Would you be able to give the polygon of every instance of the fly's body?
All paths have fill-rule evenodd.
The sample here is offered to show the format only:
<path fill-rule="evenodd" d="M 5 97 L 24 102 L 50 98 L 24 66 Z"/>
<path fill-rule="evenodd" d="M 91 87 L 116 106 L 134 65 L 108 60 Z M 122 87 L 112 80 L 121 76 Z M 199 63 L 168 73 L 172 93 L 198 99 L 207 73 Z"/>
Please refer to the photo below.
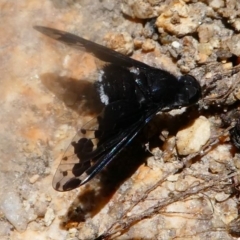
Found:
<path fill-rule="evenodd" d="M 95 84 L 101 100 L 105 106 L 103 114 L 83 127 L 78 133 L 62 159 L 53 180 L 53 187 L 59 191 L 67 191 L 75 188 L 87 182 L 103 169 L 107 165 L 129 144 L 140 131 L 153 117 L 158 111 L 168 110 L 191 105 L 197 102 L 201 96 L 201 87 L 195 78 L 189 75 L 185 75 L 178 78 L 166 71 L 155 68 L 110 49 L 72 34 L 58 30 L 45 27 L 36 26 L 35 29 L 50 37 L 75 47 L 84 47 L 86 51 L 91 53 L 101 60 L 106 62 L 105 66 L 99 71 L 99 76 Z"/>

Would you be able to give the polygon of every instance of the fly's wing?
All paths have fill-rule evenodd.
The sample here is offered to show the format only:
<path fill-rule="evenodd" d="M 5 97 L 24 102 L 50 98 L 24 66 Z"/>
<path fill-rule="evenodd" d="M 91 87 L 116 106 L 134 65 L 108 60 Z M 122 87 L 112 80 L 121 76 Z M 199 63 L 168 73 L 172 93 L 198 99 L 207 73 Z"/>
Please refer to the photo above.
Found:
<path fill-rule="evenodd" d="M 102 97 L 107 93 L 111 96 L 106 104 L 103 118 L 98 119 L 79 131 L 68 148 L 61 161 L 53 180 L 53 187 L 59 191 L 67 191 L 75 188 L 87 182 L 105 167 L 108 163 L 112 161 L 117 154 L 133 139 L 149 119 L 156 113 L 158 109 L 151 110 L 146 113 L 146 109 L 141 109 L 141 106 L 136 98 L 135 91 L 135 82 L 133 77 L 128 68 L 132 67 L 142 69 L 139 71 L 148 71 L 152 69 L 150 66 L 100 45 L 69 33 L 45 27 L 36 26 L 35 29 L 53 38 L 75 47 L 85 48 L 88 52 L 92 53 L 101 60 L 112 63 L 108 69 L 103 69 L 111 75 L 106 74 L 103 83 L 99 83 Z M 112 91 L 115 93 L 120 92 L 125 96 L 133 95 L 128 104 L 119 95 L 117 99 L 111 95 L 111 90 L 107 91 L 107 86 L 119 80 L 111 76 L 115 71 L 118 66 L 121 68 L 119 74 L 121 78 L 120 90 Z M 125 81 L 123 84 L 123 78 Z"/>
<path fill-rule="evenodd" d="M 91 179 L 105 167 L 108 163 L 112 161 L 121 150 L 135 137 L 145 124 L 146 119 L 142 117 L 135 123 L 125 129 L 118 134 L 114 135 L 109 139 L 99 145 L 99 147 L 97 143 L 96 132 L 97 126 L 92 129 L 81 129 L 74 138 L 71 144 L 66 151 L 57 170 L 53 180 L 53 187 L 58 191 L 68 191 L 78 187 L 82 185 Z M 97 124 L 96 119 L 91 123 Z"/>
<path fill-rule="evenodd" d="M 98 125 L 97 120 L 98 119 L 94 119 L 85 125 L 89 129 L 80 129 L 74 137 L 71 143 L 66 150 L 63 156 L 56 172 L 54 176 L 52 184 L 54 189 L 60 191 L 64 191 L 64 184 L 77 175 L 81 175 L 85 170 L 91 166 L 90 159 L 91 161 L 91 157 L 84 157 L 79 155 L 84 154 L 86 155 L 92 153 L 92 157 L 94 156 L 94 152 L 97 145 L 95 135 L 95 131 Z"/>
<path fill-rule="evenodd" d="M 108 137 L 103 141 L 98 141 L 99 133 L 98 123 L 99 123 L 98 119 L 95 119 L 86 124 L 84 128 L 79 131 L 66 151 L 57 170 L 53 180 L 53 187 L 58 191 L 68 191 L 78 187 L 84 184 L 94 177 L 98 173 L 107 165 L 126 147 L 145 125 L 156 113 L 159 109 L 156 107 L 149 110 L 146 115 L 142 114 L 139 119 L 128 126 L 127 125 L 121 129 L 116 129 L 102 135 L 108 135 L 112 137 Z"/>
<path fill-rule="evenodd" d="M 62 42 L 68 45 L 78 48 L 85 48 L 87 52 L 94 54 L 94 56 L 98 58 L 103 61 L 108 62 L 127 67 L 135 67 L 143 69 L 146 69 L 153 68 L 148 65 L 141 62 L 133 59 L 127 56 L 108 48 L 83 38 L 70 33 L 55 29 L 41 26 L 34 26 L 34 29 L 52 38 Z"/>

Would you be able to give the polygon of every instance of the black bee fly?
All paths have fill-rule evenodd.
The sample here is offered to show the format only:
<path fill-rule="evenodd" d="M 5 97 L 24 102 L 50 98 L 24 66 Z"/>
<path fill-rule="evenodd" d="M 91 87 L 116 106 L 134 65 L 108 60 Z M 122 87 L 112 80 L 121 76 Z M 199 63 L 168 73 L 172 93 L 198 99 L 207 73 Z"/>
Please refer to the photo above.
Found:
<path fill-rule="evenodd" d="M 99 72 L 98 78 L 95 84 L 101 100 L 105 107 L 101 116 L 85 125 L 77 134 L 73 141 L 66 151 L 57 170 L 53 180 L 53 187 L 59 191 L 67 191 L 78 187 L 84 184 L 90 180 L 114 159 L 136 136 L 140 131 L 153 117 L 158 112 L 178 108 L 196 103 L 201 98 L 201 89 L 200 85 L 194 77 L 189 75 L 185 75 L 178 78 L 166 71 L 155 68 L 98 44 L 69 33 L 47 27 L 35 26 L 35 29 L 48 36 L 71 46 L 83 48 L 101 60 L 107 62 Z"/>

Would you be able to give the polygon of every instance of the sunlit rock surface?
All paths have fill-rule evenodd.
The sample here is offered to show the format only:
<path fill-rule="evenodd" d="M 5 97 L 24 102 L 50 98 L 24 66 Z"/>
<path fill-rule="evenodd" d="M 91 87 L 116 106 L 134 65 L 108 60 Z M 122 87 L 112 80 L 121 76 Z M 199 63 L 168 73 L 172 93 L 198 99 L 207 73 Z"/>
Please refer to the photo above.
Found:
<path fill-rule="evenodd" d="M 239 210 L 239 155 L 226 137 L 217 138 L 224 132 L 218 116 L 225 111 L 207 112 L 206 117 L 211 123 L 210 149 L 199 149 L 185 158 L 179 158 L 175 146 L 175 136 L 180 129 L 199 117 L 197 108 L 194 114 L 183 112 L 175 116 L 164 116 L 154 119 L 153 125 L 144 131 L 148 133 L 166 130 L 170 134 L 156 146 L 150 141 L 150 153 L 144 149 L 132 147 L 121 155 L 118 161 L 92 181 L 78 189 L 64 193 L 56 192 L 52 187 L 52 180 L 62 155 L 79 128 L 102 110 L 92 85 L 94 81 L 97 64 L 94 57 L 83 51 L 78 51 L 46 37 L 33 29 L 33 25 L 43 25 L 71 32 L 104 45 L 104 38 L 110 33 L 120 34 L 126 32 L 131 38 L 130 53 L 133 49 L 132 40 L 135 45 L 133 57 L 150 65 L 168 70 L 177 75 L 188 73 L 193 75 L 204 85 L 212 77 L 223 72 L 217 67 L 200 68 L 199 64 L 216 62 L 223 59 L 226 63 L 238 47 L 237 43 L 239 26 L 237 15 L 238 1 L 229 1 L 224 6 L 223 1 L 202 1 L 200 5 L 187 1 L 142 1 L 139 5 L 134 1 L 62 1 L 58 0 L 36 1 L 4 1 L 0 3 L 1 16 L 0 59 L 1 78 L 0 97 L 1 106 L 0 123 L 0 147 L 1 151 L 0 164 L 0 238 L 15 240 L 35 239 L 39 240 L 92 239 L 100 236 L 118 239 L 237 239 L 239 232 L 238 208 Z M 239 74 L 234 77 L 228 76 L 218 85 L 216 91 L 210 93 L 208 101 L 215 97 L 225 96 L 229 98 L 229 104 L 235 103 L 236 99 L 230 92 L 226 94 L 226 89 L 237 89 Z M 146 25 L 137 18 L 145 19 L 151 17 L 158 17 L 158 30 L 152 24 Z M 174 16 L 170 14 L 169 6 L 186 9 L 186 16 L 176 11 Z M 134 21 L 123 16 L 121 8 L 124 13 L 134 17 Z M 208 109 L 210 105 L 206 100 L 201 109 Z M 220 97 L 215 103 L 215 107 L 222 104 Z M 225 23 L 227 19 L 231 28 L 226 28 Z M 218 34 L 217 38 L 211 35 L 212 31 Z M 163 24 L 162 17 L 170 20 Z M 191 33 L 195 36 L 183 36 Z"/>

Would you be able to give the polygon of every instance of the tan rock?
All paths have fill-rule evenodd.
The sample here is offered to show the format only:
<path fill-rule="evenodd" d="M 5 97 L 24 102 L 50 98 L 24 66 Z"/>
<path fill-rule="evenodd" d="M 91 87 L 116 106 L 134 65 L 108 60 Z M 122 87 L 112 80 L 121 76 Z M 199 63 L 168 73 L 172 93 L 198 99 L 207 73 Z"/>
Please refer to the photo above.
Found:
<path fill-rule="evenodd" d="M 180 155 L 186 155 L 198 152 L 202 147 L 205 143 L 206 144 L 210 137 L 210 123 L 205 117 L 201 116 L 193 122 L 193 124 L 182 130 L 177 133 L 177 142 L 176 140 L 177 149 Z"/>

